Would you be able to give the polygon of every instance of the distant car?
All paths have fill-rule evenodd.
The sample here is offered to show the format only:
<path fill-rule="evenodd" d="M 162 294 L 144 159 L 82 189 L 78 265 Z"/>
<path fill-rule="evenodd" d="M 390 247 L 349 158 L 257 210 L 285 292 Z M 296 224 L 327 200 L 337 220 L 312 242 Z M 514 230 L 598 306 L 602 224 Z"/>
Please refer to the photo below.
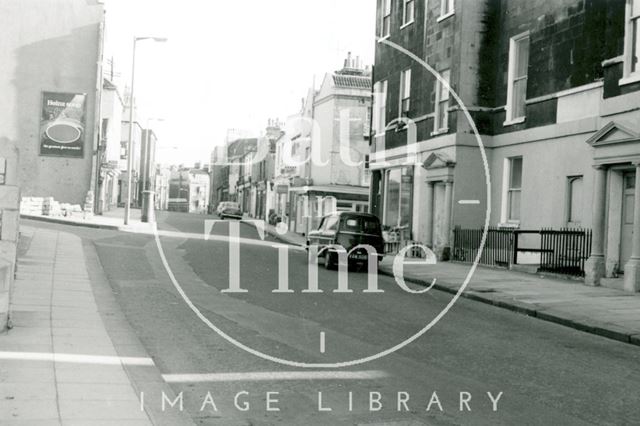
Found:
<path fill-rule="evenodd" d="M 332 269 L 338 264 L 338 252 L 329 246 L 340 245 L 348 252 L 348 264 L 368 265 L 369 255 L 364 247 L 353 250 L 357 245 L 368 245 L 374 248 L 376 252 L 375 256 L 376 266 L 384 254 L 384 242 L 380 222 L 376 216 L 371 214 L 346 211 L 336 213 L 323 217 L 317 229 L 308 233 L 307 240 L 307 248 L 311 245 L 318 245 L 320 253 L 319 257 L 323 257 L 325 268 Z"/>
<path fill-rule="evenodd" d="M 223 201 L 219 203 L 216 209 L 216 214 L 218 214 L 219 215 L 221 211 L 225 206 L 229 204 L 229 202 L 227 201 Z"/>
<path fill-rule="evenodd" d="M 243 214 L 238 203 L 232 202 L 226 202 L 224 206 L 219 209 L 218 215 L 221 219 L 230 218 L 242 219 Z"/>

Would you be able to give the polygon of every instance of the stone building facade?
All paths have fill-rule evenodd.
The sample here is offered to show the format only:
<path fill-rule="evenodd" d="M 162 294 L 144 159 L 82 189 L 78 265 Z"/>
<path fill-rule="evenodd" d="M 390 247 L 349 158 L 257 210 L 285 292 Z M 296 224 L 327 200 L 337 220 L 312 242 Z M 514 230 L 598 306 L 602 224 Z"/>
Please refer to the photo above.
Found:
<path fill-rule="evenodd" d="M 640 0 L 587 1 L 583 0 L 561 0 L 554 2 L 538 0 L 437 0 L 428 2 L 405 0 L 378 0 L 376 58 L 374 73 L 374 131 L 371 160 L 372 175 L 371 205 L 387 227 L 407 228 L 412 238 L 428 244 L 444 259 L 452 246 L 452 226 L 481 227 L 488 211 L 490 225 L 526 229 L 580 227 L 593 230 L 592 254 L 585 268 L 587 284 L 620 285 L 630 291 L 639 291 L 640 235 L 640 189 L 638 167 L 640 156 L 640 68 L 638 64 Z M 489 173 L 486 177 L 483 155 L 473 131 L 476 125 L 484 147 Z M 424 69 L 427 64 L 439 77 Z M 623 273 L 624 280 L 610 280 Z"/>
<path fill-rule="evenodd" d="M 0 51 L 0 92 L 4 95 L 0 106 L 0 144 L 10 144 L 19 150 L 18 180 L 23 196 L 52 197 L 61 202 L 83 204 L 89 191 L 95 189 L 96 163 L 95 153 L 98 145 L 98 121 L 96 117 L 102 80 L 100 66 L 101 62 L 104 15 L 102 2 L 95 0 L 61 0 L 53 2 L 44 2 L 36 0 L 5 0 L 0 7 L 0 25 L 3 29 L 2 44 Z M 43 135 L 54 125 L 74 130 L 78 137 L 71 145 L 78 145 L 75 151 L 59 149 L 55 152 L 43 148 Z M 57 111 L 47 108 L 55 104 L 42 105 L 57 95 L 84 100 L 76 109 L 80 112 L 72 117 L 56 105 Z"/>

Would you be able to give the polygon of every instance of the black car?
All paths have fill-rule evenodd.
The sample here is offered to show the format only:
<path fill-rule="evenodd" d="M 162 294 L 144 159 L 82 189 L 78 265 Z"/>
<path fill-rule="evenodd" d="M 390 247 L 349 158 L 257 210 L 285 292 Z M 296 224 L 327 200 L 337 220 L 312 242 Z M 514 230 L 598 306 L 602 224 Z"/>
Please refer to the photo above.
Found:
<path fill-rule="evenodd" d="M 371 214 L 346 211 L 332 214 L 323 217 L 317 229 L 310 232 L 307 237 L 307 248 L 312 245 L 318 245 L 319 257 L 324 258 L 325 269 L 333 269 L 338 264 L 338 253 L 335 248 L 330 247 L 337 245 L 343 247 L 348 253 L 348 264 L 368 265 L 368 251 L 363 247 L 353 250 L 360 245 L 368 245 L 375 249 L 375 260 L 378 264 L 384 253 L 384 242 L 380 222 L 376 216 Z"/>

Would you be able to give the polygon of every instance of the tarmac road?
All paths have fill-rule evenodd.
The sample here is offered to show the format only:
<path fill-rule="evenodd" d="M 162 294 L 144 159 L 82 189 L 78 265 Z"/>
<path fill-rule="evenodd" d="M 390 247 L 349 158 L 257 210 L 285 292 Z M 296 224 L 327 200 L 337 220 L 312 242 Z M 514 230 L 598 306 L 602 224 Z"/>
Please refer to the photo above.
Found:
<path fill-rule="evenodd" d="M 196 423 L 218 425 L 348 425 L 361 424 L 410 425 L 503 424 L 634 424 L 640 417 L 640 349 L 462 298 L 439 322 L 415 342 L 381 359 L 348 368 L 309 369 L 280 365 L 243 351 L 215 333 L 189 308 L 168 277 L 152 236 L 30 222 L 32 226 L 54 227 L 78 234 L 94 244 L 107 277 L 126 317 L 149 352 L 176 392 L 183 392 L 184 407 Z M 302 293 L 308 283 L 308 265 L 304 251 L 290 249 L 287 258 L 290 293 L 272 293 L 278 286 L 278 248 L 263 245 L 241 244 L 240 283 L 246 293 L 223 293 L 229 286 L 229 251 L 227 242 L 174 236 L 160 238 L 168 264 L 187 296 L 211 323 L 247 346 L 270 355 L 306 363 L 334 363 L 366 357 L 395 346 L 423 328 L 450 302 L 452 295 L 433 290 L 421 295 L 404 292 L 390 277 L 378 276 L 381 293 L 365 293 L 367 274 L 349 272 L 350 293 L 336 293 L 338 272 L 318 270 L 320 293 Z M 162 212 L 159 216 L 159 229 L 200 234 L 204 231 L 204 216 Z M 256 231 L 243 223 L 241 237 L 258 238 Z M 215 226 L 214 233 L 225 236 L 227 225 Z M 324 354 L 321 350 L 321 332 L 324 336 Z"/>

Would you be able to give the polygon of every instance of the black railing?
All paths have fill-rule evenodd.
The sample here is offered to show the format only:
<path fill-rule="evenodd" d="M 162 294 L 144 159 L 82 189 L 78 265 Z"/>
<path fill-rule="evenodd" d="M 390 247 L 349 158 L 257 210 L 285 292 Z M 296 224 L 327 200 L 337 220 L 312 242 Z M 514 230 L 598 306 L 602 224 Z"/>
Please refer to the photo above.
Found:
<path fill-rule="evenodd" d="M 508 267 L 511 263 L 514 239 L 513 230 L 507 229 L 489 228 L 487 234 L 486 242 L 478 263 L 485 265 Z M 476 258 L 482 241 L 483 229 L 463 229 L 457 226 L 454 230 L 454 241 L 452 253 L 452 260 L 456 261 L 473 263 Z"/>
<path fill-rule="evenodd" d="M 584 265 L 589 256 L 591 250 L 592 236 L 591 230 L 581 229 L 572 229 L 566 228 L 561 230 L 544 229 L 540 231 L 541 239 L 541 252 L 540 271 L 560 273 L 568 275 L 579 276 L 584 276 Z"/>
<path fill-rule="evenodd" d="M 557 230 L 550 229 L 534 230 L 504 229 L 500 228 L 488 228 L 486 243 L 479 259 L 479 263 L 485 265 L 507 267 L 521 263 L 525 253 L 530 256 L 527 263 L 532 264 L 531 255 L 538 260 L 538 271 L 558 273 L 575 276 L 584 276 L 584 265 L 590 254 L 592 237 L 591 230 L 579 228 L 575 229 L 564 228 Z M 471 263 L 476 259 L 483 235 L 483 229 L 463 229 L 457 226 L 453 232 L 452 260 Z"/>

